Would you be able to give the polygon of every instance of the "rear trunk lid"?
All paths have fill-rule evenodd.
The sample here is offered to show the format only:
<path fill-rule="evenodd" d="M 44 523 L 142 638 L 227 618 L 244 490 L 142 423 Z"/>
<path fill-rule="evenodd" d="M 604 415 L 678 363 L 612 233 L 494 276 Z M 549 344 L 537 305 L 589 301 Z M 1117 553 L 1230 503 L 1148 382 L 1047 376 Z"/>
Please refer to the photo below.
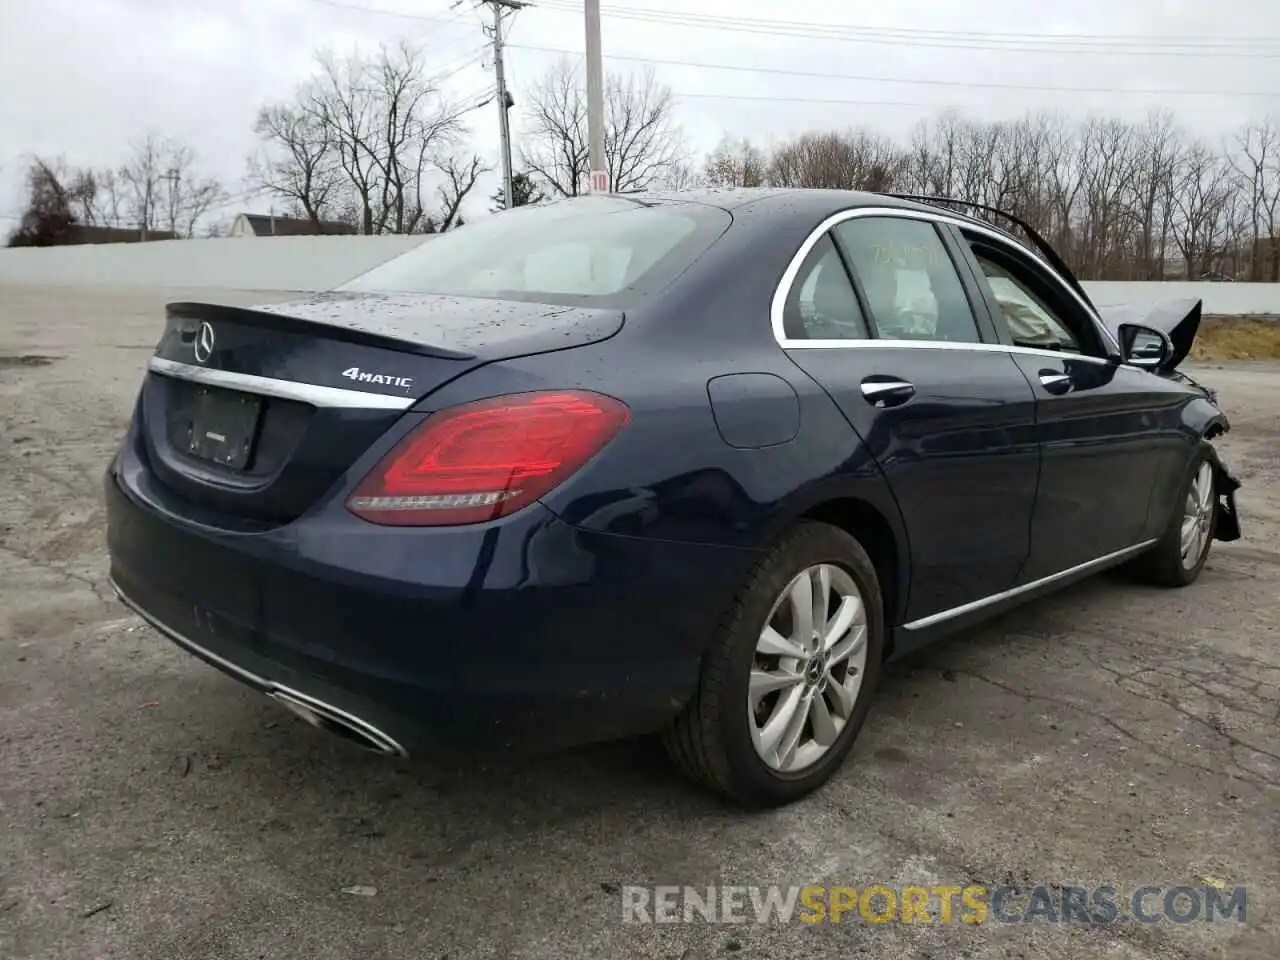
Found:
<path fill-rule="evenodd" d="M 620 311 L 477 298 L 335 292 L 284 303 L 248 308 L 189 302 L 172 303 L 166 309 L 166 327 L 150 363 L 139 406 L 139 434 L 148 463 L 159 482 L 183 498 L 215 511 L 267 523 L 285 523 L 307 510 L 409 407 L 446 383 L 481 365 L 504 359 L 583 346 L 617 334 L 624 320 Z"/>

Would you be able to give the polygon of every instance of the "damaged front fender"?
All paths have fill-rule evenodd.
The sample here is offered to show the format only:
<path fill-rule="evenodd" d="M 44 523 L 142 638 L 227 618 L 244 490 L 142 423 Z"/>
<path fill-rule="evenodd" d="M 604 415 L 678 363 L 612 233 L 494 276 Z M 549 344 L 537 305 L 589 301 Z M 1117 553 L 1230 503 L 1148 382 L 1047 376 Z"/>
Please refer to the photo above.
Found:
<path fill-rule="evenodd" d="M 1241 485 L 1223 462 L 1216 450 L 1211 447 L 1214 470 L 1214 486 L 1216 497 L 1214 539 L 1228 542 L 1238 540 L 1241 534 L 1235 498 L 1235 494 Z"/>

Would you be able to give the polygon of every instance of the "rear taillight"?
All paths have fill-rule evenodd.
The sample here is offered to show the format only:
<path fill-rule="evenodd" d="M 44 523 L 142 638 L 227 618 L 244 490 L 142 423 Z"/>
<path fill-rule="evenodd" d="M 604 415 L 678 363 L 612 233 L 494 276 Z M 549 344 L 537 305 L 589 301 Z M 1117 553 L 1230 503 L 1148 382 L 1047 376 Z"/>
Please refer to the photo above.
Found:
<path fill-rule="evenodd" d="M 549 492 L 594 456 L 629 419 L 629 409 L 616 399 L 590 392 L 569 390 L 508 395 L 465 404 L 435 413 L 399 442 L 355 490 L 346 503 L 349 510 L 367 521 L 388 525 L 454 525 L 487 521 L 513 513 Z"/>

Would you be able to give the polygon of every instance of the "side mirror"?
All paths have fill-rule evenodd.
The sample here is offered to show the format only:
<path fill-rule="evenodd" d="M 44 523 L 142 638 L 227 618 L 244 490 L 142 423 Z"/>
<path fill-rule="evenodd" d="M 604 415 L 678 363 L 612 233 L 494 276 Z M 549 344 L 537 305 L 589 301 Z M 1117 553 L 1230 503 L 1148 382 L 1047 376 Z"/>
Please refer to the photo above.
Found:
<path fill-rule="evenodd" d="M 1149 370 L 1157 370 L 1173 357 L 1174 349 L 1171 341 L 1167 334 L 1156 329 L 1138 324 L 1124 323 L 1119 325 L 1118 331 L 1123 360 L 1127 364 Z"/>

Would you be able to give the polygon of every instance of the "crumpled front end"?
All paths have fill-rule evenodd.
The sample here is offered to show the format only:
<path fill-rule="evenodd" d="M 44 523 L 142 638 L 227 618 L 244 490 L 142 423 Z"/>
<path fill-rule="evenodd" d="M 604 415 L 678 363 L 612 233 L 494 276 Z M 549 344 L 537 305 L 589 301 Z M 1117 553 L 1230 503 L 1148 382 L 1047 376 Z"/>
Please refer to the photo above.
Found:
<path fill-rule="evenodd" d="M 1228 542 L 1238 540 L 1241 534 L 1235 499 L 1235 494 L 1241 485 L 1240 481 L 1234 476 L 1215 449 L 1214 454 L 1214 487 L 1217 496 L 1216 517 L 1214 539 Z"/>

